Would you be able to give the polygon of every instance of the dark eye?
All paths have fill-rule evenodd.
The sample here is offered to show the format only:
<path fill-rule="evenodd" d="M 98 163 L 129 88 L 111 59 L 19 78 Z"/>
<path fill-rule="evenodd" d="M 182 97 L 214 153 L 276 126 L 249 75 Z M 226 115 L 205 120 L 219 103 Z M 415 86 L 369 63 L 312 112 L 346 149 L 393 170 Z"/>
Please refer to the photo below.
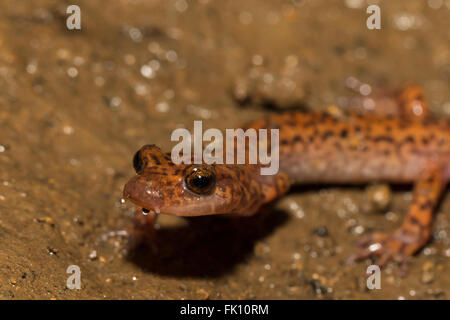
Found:
<path fill-rule="evenodd" d="M 207 194 L 211 193 L 214 189 L 216 184 L 216 174 L 214 168 L 210 166 L 197 166 L 195 167 L 191 167 L 189 168 L 185 177 L 185 183 L 188 189 L 193 192 L 197 194 Z"/>
<path fill-rule="evenodd" d="M 133 166 L 137 174 L 139 174 L 144 168 L 144 163 L 141 158 L 140 155 L 140 151 L 141 150 L 137 151 L 133 158 Z"/>

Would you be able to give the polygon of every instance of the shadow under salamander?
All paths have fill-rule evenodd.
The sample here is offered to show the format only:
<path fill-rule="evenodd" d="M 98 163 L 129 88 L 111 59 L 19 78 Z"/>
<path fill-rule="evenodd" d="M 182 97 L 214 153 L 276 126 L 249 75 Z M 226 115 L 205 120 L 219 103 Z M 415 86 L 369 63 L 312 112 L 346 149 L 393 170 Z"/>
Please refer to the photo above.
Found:
<path fill-rule="evenodd" d="M 145 271 L 162 275 L 178 277 L 216 277 L 232 271 L 233 267 L 253 253 L 254 244 L 271 233 L 279 226 L 285 223 L 289 217 L 288 213 L 281 211 L 271 210 L 271 212 L 259 214 L 251 217 L 235 218 L 229 218 L 214 216 L 210 216 L 190 218 L 188 226 L 158 229 L 156 235 L 156 252 L 143 245 L 137 249 L 127 258 Z"/>
<path fill-rule="evenodd" d="M 252 253 L 256 242 L 263 239 L 289 220 L 290 216 L 287 212 L 270 208 L 270 210 L 265 210 L 251 217 L 235 218 L 229 218 L 217 216 L 194 217 L 188 219 L 188 225 L 157 230 L 156 238 L 157 253 L 145 246 L 135 249 L 128 259 L 143 269 L 144 271 L 172 277 L 218 277 L 224 274 L 232 272 L 234 266 L 246 260 Z M 297 193 L 322 190 L 325 186 L 319 185 L 307 185 L 303 186 L 294 186 L 289 193 Z M 412 189 L 410 185 L 395 184 L 391 186 L 393 192 L 404 192 Z M 327 187 L 345 189 L 359 189 L 365 185 L 327 185 Z"/>

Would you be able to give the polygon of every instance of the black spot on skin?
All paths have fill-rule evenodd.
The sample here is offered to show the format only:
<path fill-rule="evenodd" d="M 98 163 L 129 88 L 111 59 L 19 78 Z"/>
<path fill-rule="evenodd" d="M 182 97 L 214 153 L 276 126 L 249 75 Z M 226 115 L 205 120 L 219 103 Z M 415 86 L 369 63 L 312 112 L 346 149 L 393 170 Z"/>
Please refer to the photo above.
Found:
<path fill-rule="evenodd" d="M 364 145 L 360 147 L 360 149 L 362 152 L 366 152 L 369 151 L 369 147 L 366 145 Z"/>
<path fill-rule="evenodd" d="M 187 172 L 187 171 L 189 168 L 189 166 L 185 166 L 187 167 L 184 167 L 182 171 L 182 175 L 185 176 Z M 176 169 L 175 170 L 175 175 L 176 175 L 180 174 L 181 170 L 182 169 L 178 168 Z"/>
<path fill-rule="evenodd" d="M 171 154 L 167 153 L 164 155 L 164 159 L 168 162 L 170 163 L 172 161 Z"/>
<path fill-rule="evenodd" d="M 292 120 L 288 120 L 284 123 L 287 123 L 285 124 L 292 127 L 296 127 L 297 125 L 298 124 L 294 121 Z"/>
<path fill-rule="evenodd" d="M 423 100 L 423 96 L 422 92 L 418 92 L 414 95 L 414 99 L 417 100 Z"/>
<path fill-rule="evenodd" d="M 410 135 L 411 136 L 407 136 L 402 142 L 402 144 L 410 143 L 414 143 L 415 141 L 414 137 Z"/>
<path fill-rule="evenodd" d="M 422 137 L 422 142 L 425 146 L 426 145 L 431 141 L 426 137 Z"/>
<path fill-rule="evenodd" d="M 149 172 L 149 174 L 153 174 L 157 175 L 168 176 L 168 173 L 159 171 L 155 171 L 157 172 Z"/>
<path fill-rule="evenodd" d="M 289 143 L 288 140 L 284 139 L 282 139 L 281 141 L 280 139 L 280 144 L 283 145 L 287 145 Z"/>
<path fill-rule="evenodd" d="M 432 184 L 434 182 L 435 178 L 433 175 L 431 175 L 425 179 L 424 182 L 429 183 L 427 184 Z"/>
<path fill-rule="evenodd" d="M 276 122 L 272 120 L 270 120 L 268 124 L 268 128 L 271 129 L 279 129 L 280 125 Z"/>
<path fill-rule="evenodd" d="M 342 129 L 340 133 L 340 135 L 342 138 L 346 138 L 348 135 L 348 130 L 346 129 Z"/>
<path fill-rule="evenodd" d="M 334 132 L 330 130 L 327 131 L 322 134 L 322 140 L 326 141 L 328 138 L 334 136 Z"/>
<path fill-rule="evenodd" d="M 428 211 L 432 209 L 433 207 L 433 201 L 429 200 L 426 201 L 420 205 L 420 209 L 423 211 Z"/>
<path fill-rule="evenodd" d="M 317 123 L 317 121 L 311 120 L 309 121 L 303 124 L 305 125 L 302 125 L 306 128 L 313 126 L 315 126 Z"/>
<path fill-rule="evenodd" d="M 294 143 L 303 142 L 303 138 L 299 135 L 295 135 L 293 138 Z"/>
<path fill-rule="evenodd" d="M 410 216 L 409 218 L 409 222 L 413 225 L 421 225 L 419 221 L 414 216 Z"/>
<path fill-rule="evenodd" d="M 161 163 L 158 157 L 154 155 L 150 155 L 150 156 L 155 164 L 157 165 L 161 165 Z"/>
<path fill-rule="evenodd" d="M 374 137 L 373 140 L 375 142 L 380 142 L 385 141 L 383 142 L 393 143 L 393 141 L 394 141 L 392 137 L 386 136 L 376 136 L 378 137 Z"/>

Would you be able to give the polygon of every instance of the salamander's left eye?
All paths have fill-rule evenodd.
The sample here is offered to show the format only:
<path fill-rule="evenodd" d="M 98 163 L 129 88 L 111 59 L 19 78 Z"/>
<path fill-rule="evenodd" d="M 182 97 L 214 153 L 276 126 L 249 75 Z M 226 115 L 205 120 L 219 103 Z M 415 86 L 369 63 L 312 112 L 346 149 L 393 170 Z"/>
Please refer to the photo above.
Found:
<path fill-rule="evenodd" d="M 141 158 L 140 151 L 141 150 L 137 151 L 133 158 L 133 166 L 137 174 L 138 174 L 143 170 L 145 165 Z"/>
<path fill-rule="evenodd" d="M 185 178 L 185 183 L 188 189 L 193 192 L 200 195 L 209 194 L 215 189 L 216 181 L 216 173 L 213 167 L 204 165 L 202 166 L 193 166 L 188 169 Z"/>

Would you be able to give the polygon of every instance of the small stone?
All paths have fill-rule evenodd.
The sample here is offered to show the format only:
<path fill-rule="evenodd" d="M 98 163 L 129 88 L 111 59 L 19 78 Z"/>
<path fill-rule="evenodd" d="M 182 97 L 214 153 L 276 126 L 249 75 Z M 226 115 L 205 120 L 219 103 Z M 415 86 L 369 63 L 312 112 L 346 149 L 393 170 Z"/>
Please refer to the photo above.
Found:
<path fill-rule="evenodd" d="M 317 236 L 324 237 L 325 237 L 329 235 L 328 228 L 327 230 L 326 226 L 323 226 L 319 227 L 315 229 L 314 228 L 314 232 Z"/>
<path fill-rule="evenodd" d="M 422 270 L 425 271 L 430 271 L 434 269 L 434 263 L 430 261 L 428 261 L 424 263 L 422 267 Z"/>
<path fill-rule="evenodd" d="M 210 293 L 204 289 L 202 288 L 201 288 L 196 291 L 197 294 L 201 295 L 201 299 L 205 300 L 209 299 L 210 295 Z"/>
<path fill-rule="evenodd" d="M 391 191 L 389 186 L 385 184 L 380 185 L 372 185 L 366 188 L 366 195 L 370 203 L 372 209 L 379 212 L 386 211 L 389 207 L 391 203 L 392 197 Z"/>
<path fill-rule="evenodd" d="M 58 253 L 58 249 L 50 247 L 47 247 L 47 250 L 50 255 L 57 255 Z"/>
<path fill-rule="evenodd" d="M 97 258 L 97 252 L 98 251 L 94 250 L 89 254 L 89 259 L 92 260 L 98 259 Z"/>
<path fill-rule="evenodd" d="M 427 284 L 428 284 L 434 281 L 434 273 L 430 272 L 424 272 L 422 275 L 421 279 L 422 283 Z"/>

